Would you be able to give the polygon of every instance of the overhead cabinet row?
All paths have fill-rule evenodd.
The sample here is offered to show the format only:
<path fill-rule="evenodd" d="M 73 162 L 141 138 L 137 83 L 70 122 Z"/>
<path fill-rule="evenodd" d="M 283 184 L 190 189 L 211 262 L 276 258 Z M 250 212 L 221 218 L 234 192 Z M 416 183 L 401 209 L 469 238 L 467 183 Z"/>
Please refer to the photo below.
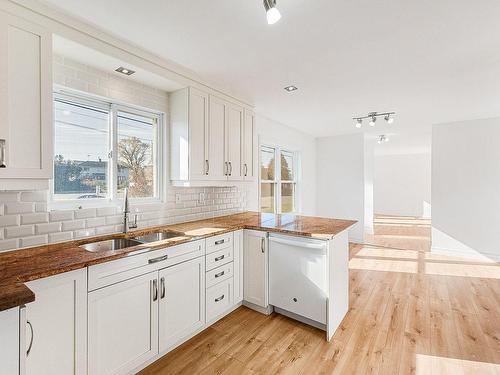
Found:
<path fill-rule="evenodd" d="M 173 183 L 181 185 L 211 183 L 215 181 L 253 181 L 256 175 L 254 160 L 255 128 L 255 117 L 252 111 L 239 105 L 194 88 L 190 87 L 175 92 L 170 95 L 171 125 L 171 179 Z"/>

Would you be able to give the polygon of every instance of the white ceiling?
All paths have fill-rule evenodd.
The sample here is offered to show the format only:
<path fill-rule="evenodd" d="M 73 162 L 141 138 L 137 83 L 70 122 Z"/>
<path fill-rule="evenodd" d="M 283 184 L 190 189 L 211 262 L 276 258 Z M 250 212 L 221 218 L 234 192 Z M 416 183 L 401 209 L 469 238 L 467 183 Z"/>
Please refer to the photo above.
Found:
<path fill-rule="evenodd" d="M 273 26 L 267 25 L 262 0 L 106 0 L 43 0 L 48 4 L 167 59 L 172 60 L 194 71 L 207 82 L 236 96 L 254 103 L 259 113 L 317 136 L 332 135 L 356 131 L 350 118 L 372 111 L 397 111 L 397 119 L 392 128 L 378 123 L 376 129 L 364 129 L 374 134 L 427 132 L 432 123 L 500 115 L 500 0 L 277 0 L 283 18 Z M 299 91 L 289 94 L 282 89 L 289 84 L 298 85 Z"/>

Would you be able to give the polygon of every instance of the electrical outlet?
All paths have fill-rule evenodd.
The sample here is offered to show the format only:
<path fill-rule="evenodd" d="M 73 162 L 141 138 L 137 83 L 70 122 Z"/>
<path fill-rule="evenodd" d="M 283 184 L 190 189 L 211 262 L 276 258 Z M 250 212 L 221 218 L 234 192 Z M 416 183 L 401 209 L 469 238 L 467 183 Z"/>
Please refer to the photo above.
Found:
<path fill-rule="evenodd" d="M 203 204 L 205 201 L 205 193 L 201 192 L 200 191 L 199 196 L 198 203 Z"/>
<path fill-rule="evenodd" d="M 180 193 L 176 193 L 175 196 L 175 203 L 177 204 L 181 203 L 181 195 Z"/>

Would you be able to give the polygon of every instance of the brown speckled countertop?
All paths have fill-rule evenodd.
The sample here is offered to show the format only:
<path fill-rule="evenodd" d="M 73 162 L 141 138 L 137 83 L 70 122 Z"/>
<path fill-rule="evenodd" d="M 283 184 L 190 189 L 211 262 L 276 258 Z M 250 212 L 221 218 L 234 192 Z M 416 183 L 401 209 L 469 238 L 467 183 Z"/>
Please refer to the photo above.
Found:
<path fill-rule="evenodd" d="M 137 254 L 145 251 L 167 247 L 240 229 L 253 229 L 327 240 L 354 225 L 356 221 L 283 214 L 279 215 L 253 212 L 243 212 L 243 213 L 190 222 L 151 228 L 130 232 L 126 235 L 122 234 L 95 237 L 82 240 L 47 245 L 0 253 L 0 311 L 34 301 L 35 296 L 24 283 L 33 280 Z M 123 249 L 98 252 L 90 252 L 78 247 L 83 244 L 112 238 L 125 237 L 134 237 L 160 230 L 171 230 L 184 233 L 182 235 L 165 241 L 140 245 Z"/>

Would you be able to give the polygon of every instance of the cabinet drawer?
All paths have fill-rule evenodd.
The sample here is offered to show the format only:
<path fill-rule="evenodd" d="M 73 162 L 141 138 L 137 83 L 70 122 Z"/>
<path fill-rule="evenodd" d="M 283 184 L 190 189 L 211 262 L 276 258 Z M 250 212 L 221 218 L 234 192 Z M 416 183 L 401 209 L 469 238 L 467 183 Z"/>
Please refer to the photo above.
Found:
<path fill-rule="evenodd" d="M 90 291 L 125 280 L 129 279 L 136 276 L 163 268 L 169 267 L 182 262 L 205 255 L 205 240 L 199 240 L 158 250 L 150 251 L 141 254 L 129 256 L 125 258 L 88 267 L 88 290 Z"/>
<path fill-rule="evenodd" d="M 233 271 L 234 273 L 233 267 L 234 263 L 230 261 L 230 263 L 214 269 L 206 273 L 206 287 L 208 288 L 216 284 L 229 278 L 233 277 Z"/>
<path fill-rule="evenodd" d="M 212 321 L 227 310 L 231 308 L 233 304 L 233 277 L 226 280 L 215 285 L 211 287 L 206 290 L 206 319 L 207 323 L 213 322 Z"/>
<path fill-rule="evenodd" d="M 212 253 L 206 255 L 206 270 L 209 271 L 215 268 L 233 261 L 233 246 L 228 248 L 222 249 Z"/>
<path fill-rule="evenodd" d="M 212 237 L 206 239 L 206 244 L 207 254 L 210 253 L 221 250 L 222 249 L 230 247 L 233 247 L 233 232 L 229 233 L 227 233 Z"/>

